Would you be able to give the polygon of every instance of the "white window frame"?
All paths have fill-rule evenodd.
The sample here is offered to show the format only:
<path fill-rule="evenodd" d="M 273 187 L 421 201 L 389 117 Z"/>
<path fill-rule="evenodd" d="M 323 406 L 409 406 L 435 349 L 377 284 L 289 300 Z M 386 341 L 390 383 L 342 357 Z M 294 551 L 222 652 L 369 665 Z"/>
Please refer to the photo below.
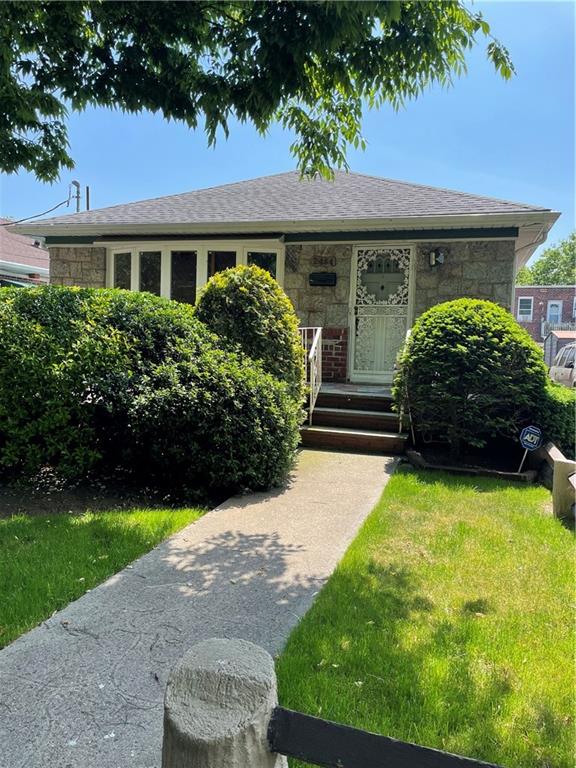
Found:
<path fill-rule="evenodd" d="M 576 319 L 576 296 L 573 297 L 572 317 L 573 320 Z"/>
<path fill-rule="evenodd" d="M 533 322 L 534 297 L 528 296 L 519 296 L 517 306 L 517 318 L 518 322 L 526 322 L 528 323 Z M 530 312 L 529 316 L 525 314 L 520 314 L 520 302 L 528 300 L 530 301 Z"/>
<path fill-rule="evenodd" d="M 175 241 L 136 241 L 120 243 L 116 242 L 107 243 L 106 272 L 106 287 L 114 287 L 114 272 L 115 254 L 120 253 L 131 253 L 131 291 L 140 291 L 140 251 L 159 251 L 161 255 L 161 269 L 160 296 L 171 299 L 171 251 L 195 251 L 197 255 L 196 270 L 196 299 L 208 280 L 208 251 L 236 251 L 236 265 L 247 264 L 247 255 L 249 251 L 276 253 L 276 280 L 282 286 L 284 285 L 285 267 L 285 245 L 277 240 L 272 241 L 268 240 L 239 241 L 231 240 L 217 241 L 179 240 Z"/>
<path fill-rule="evenodd" d="M 559 309 L 558 315 L 559 315 L 557 323 L 560 324 L 562 323 L 562 319 L 563 301 L 561 300 L 549 300 L 547 303 L 547 308 L 546 319 L 548 323 L 554 322 L 550 318 L 550 311 L 551 305 L 558 305 Z"/>

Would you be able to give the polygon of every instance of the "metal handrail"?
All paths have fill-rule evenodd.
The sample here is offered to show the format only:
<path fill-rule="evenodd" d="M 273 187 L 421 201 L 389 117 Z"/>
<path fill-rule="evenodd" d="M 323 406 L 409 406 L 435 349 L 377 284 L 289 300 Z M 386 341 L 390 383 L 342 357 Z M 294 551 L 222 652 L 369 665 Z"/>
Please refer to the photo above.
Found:
<path fill-rule="evenodd" d="M 306 383 L 309 388 L 309 411 L 308 416 L 309 424 L 312 424 L 312 418 L 314 409 L 321 385 L 322 381 L 322 327 L 302 327 L 299 329 L 302 344 L 305 356 L 305 367 Z"/>

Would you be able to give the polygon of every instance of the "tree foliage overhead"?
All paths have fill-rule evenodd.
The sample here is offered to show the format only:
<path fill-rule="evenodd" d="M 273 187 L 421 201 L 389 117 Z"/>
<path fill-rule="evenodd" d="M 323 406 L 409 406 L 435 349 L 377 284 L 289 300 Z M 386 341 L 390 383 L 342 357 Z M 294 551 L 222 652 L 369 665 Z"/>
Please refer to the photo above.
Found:
<path fill-rule="evenodd" d="M 518 273 L 516 281 L 518 285 L 576 285 L 576 232 L 572 232 L 568 237 L 557 244 L 546 249 L 535 263 L 531 266 L 523 267 Z"/>
<path fill-rule="evenodd" d="M 80 2 L 0 2 L 0 170 L 10 173 L 22 168 L 34 172 L 41 181 L 55 181 L 61 169 L 74 167 L 68 151 L 66 120 L 68 109 L 81 110 L 89 105 L 116 107 L 133 113 L 147 109 L 195 128 L 203 123 L 210 145 L 221 130 L 227 136 L 231 119 L 250 122 L 263 134 L 274 121 L 295 133 L 292 151 L 302 172 L 329 175 L 333 167 L 346 167 L 346 148 L 364 146 L 360 125 L 363 108 L 389 103 L 397 108 L 435 82 L 446 86 L 466 69 L 465 56 L 479 36 L 487 39 L 487 55 L 501 75 L 508 79 L 513 71 L 507 50 L 491 36 L 488 23 L 459 0 L 420 2 L 324 0 L 305 1 L 181 2 Z"/>

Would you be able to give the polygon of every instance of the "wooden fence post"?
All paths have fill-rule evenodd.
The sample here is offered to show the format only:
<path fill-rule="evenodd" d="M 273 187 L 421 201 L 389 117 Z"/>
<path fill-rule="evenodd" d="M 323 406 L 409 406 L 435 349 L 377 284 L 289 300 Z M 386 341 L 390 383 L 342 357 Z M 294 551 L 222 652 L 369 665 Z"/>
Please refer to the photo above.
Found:
<path fill-rule="evenodd" d="M 176 665 L 169 677 L 165 699 L 162 768 L 195 768 L 284 768 L 287 764 L 286 758 L 269 751 L 267 731 L 272 713 L 278 702 L 274 664 L 270 655 L 261 648 L 247 641 L 236 639 L 212 639 L 198 643 Z"/>

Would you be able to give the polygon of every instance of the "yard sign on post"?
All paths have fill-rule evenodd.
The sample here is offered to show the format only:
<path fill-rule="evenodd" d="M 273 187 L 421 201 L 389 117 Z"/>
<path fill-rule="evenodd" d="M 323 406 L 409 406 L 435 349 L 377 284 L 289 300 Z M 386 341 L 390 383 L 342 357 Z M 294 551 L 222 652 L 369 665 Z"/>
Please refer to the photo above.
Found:
<path fill-rule="evenodd" d="M 542 432 L 537 426 L 527 426 L 521 431 L 520 438 L 520 443 L 525 450 L 518 472 L 521 473 L 528 451 L 533 451 L 538 449 L 542 443 Z"/>

